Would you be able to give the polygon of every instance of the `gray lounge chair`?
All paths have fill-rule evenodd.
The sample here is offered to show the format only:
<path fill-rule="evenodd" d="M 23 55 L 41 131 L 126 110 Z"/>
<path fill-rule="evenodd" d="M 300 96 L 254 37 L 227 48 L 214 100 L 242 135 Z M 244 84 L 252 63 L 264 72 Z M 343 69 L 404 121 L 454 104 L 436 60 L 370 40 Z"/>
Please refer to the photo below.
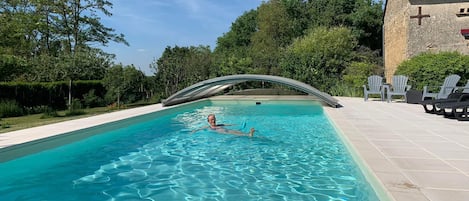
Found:
<path fill-rule="evenodd" d="M 464 94 L 455 102 L 448 102 L 437 104 L 437 107 L 441 108 L 440 114 L 442 114 L 447 118 L 452 118 L 457 119 L 463 121 L 468 121 L 469 119 L 469 110 L 468 112 L 469 106 L 469 94 Z"/>
<path fill-rule="evenodd" d="M 427 113 L 439 114 L 443 114 L 444 113 L 442 106 L 448 105 L 452 103 L 457 102 L 462 100 L 461 98 L 467 99 L 468 98 L 464 98 L 469 95 L 469 79 L 468 81 L 464 87 L 457 87 L 457 92 L 452 93 L 448 95 L 449 96 L 445 99 L 437 99 L 425 100 L 420 103 L 424 108 Z"/>
<path fill-rule="evenodd" d="M 405 102 L 407 102 L 407 98 L 406 94 L 409 89 L 410 91 L 411 86 L 409 85 L 407 85 L 408 77 L 403 75 L 396 75 L 392 77 L 392 84 L 387 92 L 387 102 L 391 102 L 393 96 L 399 95 L 404 97 Z"/>
<path fill-rule="evenodd" d="M 443 104 L 447 104 L 455 102 L 457 102 L 461 97 L 467 93 L 452 93 L 445 99 L 433 99 L 425 100 L 420 103 L 423 107 L 426 113 L 437 114 L 443 114 L 443 111 L 440 105 Z"/>
<path fill-rule="evenodd" d="M 453 74 L 446 77 L 442 86 L 440 86 L 440 89 L 438 93 L 433 93 L 429 91 L 429 86 L 424 86 L 423 94 L 422 97 L 422 101 L 424 101 L 426 97 L 430 97 L 433 99 L 443 99 L 447 98 L 449 94 L 453 92 L 456 88 L 456 86 L 461 76 Z"/>
<path fill-rule="evenodd" d="M 382 101 L 384 97 L 383 83 L 383 79 L 381 76 L 375 75 L 373 75 L 368 77 L 368 90 L 366 85 L 363 85 L 364 91 L 364 100 L 367 101 L 370 94 L 379 94 Z"/>

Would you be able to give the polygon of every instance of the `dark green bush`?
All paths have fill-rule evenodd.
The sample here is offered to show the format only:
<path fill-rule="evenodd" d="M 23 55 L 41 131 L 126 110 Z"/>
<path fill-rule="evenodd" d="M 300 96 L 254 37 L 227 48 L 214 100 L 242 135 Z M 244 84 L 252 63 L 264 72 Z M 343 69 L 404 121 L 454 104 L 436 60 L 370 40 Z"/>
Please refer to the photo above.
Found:
<path fill-rule="evenodd" d="M 39 106 L 26 107 L 24 108 L 25 114 L 34 114 L 43 113 L 48 110 L 49 107 L 45 105 L 37 105 Z"/>
<path fill-rule="evenodd" d="M 324 27 L 318 27 L 313 29 L 306 35 L 296 40 L 286 48 L 280 62 L 281 75 L 290 78 L 303 82 L 325 92 L 329 92 L 340 79 L 339 78 L 345 68 L 353 58 L 353 50 L 356 46 L 357 42 L 350 29 L 343 27 L 330 28 Z"/>
<path fill-rule="evenodd" d="M 69 86 L 69 82 L 65 81 L 60 82 L 51 82 L 43 83 L 35 82 L 31 83 L 23 82 L 14 82 L 0 83 L 0 99 L 5 99 L 16 100 L 19 105 L 28 108 L 39 106 L 48 106 L 57 109 L 65 109 L 67 106 L 67 102 Z M 84 94 L 88 93 L 91 89 L 95 90 L 95 95 L 103 98 L 106 91 L 101 81 L 76 81 L 72 83 L 72 97 L 81 98 Z"/>
<path fill-rule="evenodd" d="M 338 96 L 355 97 L 359 97 L 363 96 L 363 88 L 361 87 L 353 87 L 350 85 L 343 82 L 337 82 L 335 86 L 330 89 L 330 94 L 334 96 Z"/>
<path fill-rule="evenodd" d="M 2 128 L 10 128 L 10 124 L 7 122 L 3 123 L 1 125 Z"/>
<path fill-rule="evenodd" d="M 458 85 L 464 85 L 469 76 L 469 56 L 461 54 L 457 52 L 442 52 L 440 53 L 424 53 L 414 57 L 400 64 L 394 74 L 397 75 L 407 75 L 409 78 L 409 84 L 411 84 L 414 89 L 422 90 L 424 85 L 433 86 L 440 86 L 446 77 L 451 74 L 456 74 L 462 77 Z"/>
<path fill-rule="evenodd" d="M 377 75 L 380 67 L 376 64 L 371 63 L 367 62 L 350 62 L 352 63 L 348 66 L 346 68 L 343 76 L 344 84 L 356 89 L 360 89 L 361 93 L 356 94 L 362 97 L 363 93 L 363 85 L 367 84 L 367 78 L 371 75 Z"/>
<path fill-rule="evenodd" d="M 105 106 L 105 104 L 103 98 L 100 97 L 95 94 L 95 90 L 93 89 L 92 88 L 89 92 L 83 95 L 83 103 L 85 107 L 89 108 Z"/>
<path fill-rule="evenodd" d="M 44 111 L 42 116 L 40 118 L 42 119 L 54 117 L 58 117 L 60 116 L 57 111 L 57 110 L 54 109 L 50 107 L 47 107 Z"/>
<path fill-rule="evenodd" d="M 12 100 L 1 100 L 0 103 L 0 117 L 11 117 L 22 116 L 24 113 L 23 109 L 16 101 Z"/>
<path fill-rule="evenodd" d="M 85 114 L 84 110 L 82 109 L 83 107 L 80 100 L 78 99 L 73 99 L 72 103 L 69 109 L 66 113 L 65 116 L 73 116 Z"/>

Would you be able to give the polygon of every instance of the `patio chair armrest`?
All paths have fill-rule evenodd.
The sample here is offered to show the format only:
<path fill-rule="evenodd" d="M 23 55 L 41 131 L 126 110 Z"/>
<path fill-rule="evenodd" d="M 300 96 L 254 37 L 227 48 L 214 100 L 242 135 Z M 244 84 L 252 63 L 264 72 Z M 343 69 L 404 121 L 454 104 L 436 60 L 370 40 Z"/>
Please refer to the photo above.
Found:
<path fill-rule="evenodd" d="M 459 97 L 458 102 L 465 101 L 469 100 L 469 94 L 463 94 Z"/>
<path fill-rule="evenodd" d="M 429 88 L 433 88 L 436 86 L 427 86 L 427 85 L 423 87 L 423 91 L 424 93 L 429 92 L 430 92 Z"/>
<path fill-rule="evenodd" d="M 406 85 L 406 91 L 409 91 L 411 89 L 411 85 Z"/>
<path fill-rule="evenodd" d="M 456 87 L 456 89 L 459 87 L 449 86 L 446 87 L 440 86 L 440 88 L 444 88 L 445 90 L 448 89 L 455 89 Z"/>
<path fill-rule="evenodd" d="M 461 91 L 462 92 L 464 90 L 469 89 L 469 87 L 456 87 L 455 91 Z"/>

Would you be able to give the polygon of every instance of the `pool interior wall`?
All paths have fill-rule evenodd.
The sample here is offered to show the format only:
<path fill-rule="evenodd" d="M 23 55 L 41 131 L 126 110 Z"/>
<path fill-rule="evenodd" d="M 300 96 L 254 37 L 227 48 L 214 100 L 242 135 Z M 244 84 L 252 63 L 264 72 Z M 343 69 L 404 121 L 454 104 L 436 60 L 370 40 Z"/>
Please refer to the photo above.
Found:
<path fill-rule="evenodd" d="M 127 119 L 101 125 L 71 132 L 39 140 L 0 149 L 0 163 L 31 154 L 61 146 L 73 142 L 101 133 L 104 131 L 117 129 L 126 127 L 135 123 L 151 119 L 157 118 L 161 116 L 175 112 L 185 111 L 189 108 L 198 107 L 202 107 L 214 104 L 213 100 L 216 102 L 220 101 L 226 104 L 240 104 L 241 102 L 245 103 L 245 100 L 228 100 L 221 98 L 217 99 L 207 99 L 181 105 L 182 106 L 168 108 L 160 111 Z M 360 158 L 347 141 L 340 133 L 342 132 L 330 121 L 331 125 L 334 125 L 337 132 L 344 145 L 348 149 L 356 163 L 360 166 L 360 169 L 367 179 L 381 200 L 390 200 L 382 186 L 371 173 L 368 167 L 366 167 Z M 277 101 L 267 98 L 258 98 L 252 100 L 252 104 L 264 104 L 268 102 Z M 311 104 L 311 100 L 296 100 L 294 104 Z"/>
<path fill-rule="evenodd" d="M 381 201 L 392 201 L 391 197 L 392 197 L 381 182 L 377 179 L 377 177 L 373 172 L 370 167 L 366 165 L 366 163 L 360 156 L 353 146 L 348 140 L 346 137 L 336 124 L 331 120 L 329 116 L 328 117 L 331 126 L 332 124 L 335 130 L 342 142 L 349 152 L 354 161 L 359 167 L 362 173 L 370 184 Z"/>
<path fill-rule="evenodd" d="M 65 133 L 45 138 L 24 143 L 3 148 L 0 149 L 0 163 L 15 159 L 24 156 L 55 148 L 67 144 L 74 142 L 99 134 L 105 131 L 120 129 L 136 123 L 155 118 L 176 112 L 188 110 L 189 108 L 196 107 L 202 107 L 211 104 L 211 102 L 207 100 L 203 100 L 185 104 L 175 107 L 169 107 L 162 110 L 147 114 L 103 124 L 96 126 Z"/>

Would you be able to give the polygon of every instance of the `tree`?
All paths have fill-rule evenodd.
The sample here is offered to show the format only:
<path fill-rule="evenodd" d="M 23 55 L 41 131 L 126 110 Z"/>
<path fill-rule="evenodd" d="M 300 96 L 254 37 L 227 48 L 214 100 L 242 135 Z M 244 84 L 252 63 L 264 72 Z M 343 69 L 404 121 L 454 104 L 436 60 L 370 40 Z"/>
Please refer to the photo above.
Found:
<path fill-rule="evenodd" d="M 251 50 L 251 40 L 252 36 L 257 30 L 257 10 L 251 10 L 238 17 L 236 20 L 231 26 L 230 31 L 217 39 L 217 45 L 214 51 L 214 61 L 216 65 L 212 66 L 210 74 L 213 77 L 236 74 L 251 73 L 252 65 L 252 58 L 250 54 Z"/>
<path fill-rule="evenodd" d="M 0 81 L 4 82 L 6 81 L 10 81 L 16 78 L 27 70 L 27 65 L 28 67 L 27 61 L 21 57 L 13 55 L 5 54 L 0 54 Z"/>
<path fill-rule="evenodd" d="M 145 77 L 143 73 L 132 65 L 126 66 L 122 66 L 122 64 L 118 64 L 108 69 L 103 79 L 104 85 L 108 91 L 107 97 L 114 97 L 117 102 L 117 107 L 119 108 L 122 101 L 129 102 L 134 102 L 142 97 L 143 93 L 142 89 L 141 89 L 144 82 Z"/>
<path fill-rule="evenodd" d="M 29 0 L 25 1 L 13 0 L 13 1 L 0 1 L 0 21 L 2 25 L 0 29 L 0 54 L 13 55 L 26 60 L 28 70 L 21 75 L 21 79 L 37 81 L 70 80 L 70 90 L 73 80 L 84 78 L 102 78 L 105 70 L 109 65 L 110 56 L 91 46 L 98 43 L 104 45 L 112 41 L 128 45 L 123 35 L 114 33 L 114 29 L 104 26 L 100 21 L 99 12 L 109 17 L 111 14 L 107 9 L 112 6 L 112 2 L 105 0 L 57 0 L 53 1 L 43 0 Z M 44 69 L 48 69 L 49 75 L 43 75 Z M 69 104 L 71 103 L 71 89 L 69 93 Z M 8 66 L 23 66 L 8 64 Z M 97 73 L 91 76 L 90 72 Z M 6 66 L 0 66 L 1 70 Z"/>
<path fill-rule="evenodd" d="M 123 43 L 128 45 L 122 34 L 114 34 L 114 29 L 106 27 L 99 21 L 99 18 L 96 13 L 101 12 L 109 17 L 112 14 L 106 8 L 112 6 L 112 2 L 105 0 L 88 0 L 84 1 L 78 0 L 58 0 L 52 4 L 55 15 L 52 16 L 54 23 L 61 31 L 59 34 L 59 38 L 63 41 L 65 41 L 63 49 L 65 50 L 65 57 L 70 57 L 69 61 L 64 68 L 64 74 L 69 80 L 69 104 L 71 104 L 71 92 L 72 80 L 76 80 L 81 69 L 77 68 L 78 55 L 84 51 L 91 48 L 88 46 L 93 43 L 99 43 L 104 45 L 112 41 Z"/>
<path fill-rule="evenodd" d="M 373 50 L 382 50 L 382 34 L 383 4 L 383 0 L 313 0 L 308 2 L 308 15 L 310 24 L 309 27 L 314 28 L 320 26 L 332 27 L 341 26 L 345 26 L 351 28 L 352 32 L 358 39 L 359 44 L 370 48 Z"/>
<path fill-rule="evenodd" d="M 258 30 L 252 37 L 252 51 L 251 53 L 253 57 L 254 67 L 258 69 L 257 72 L 263 74 L 277 74 L 276 69 L 278 66 L 278 58 L 280 58 L 281 48 L 285 47 L 290 44 L 294 36 L 293 26 L 292 20 L 288 14 L 285 5 L 279 0 L 273 0 L 262 4 L 258 9 L 257 21 L 258 25 Z"/>
<path fill-rule="evenodd" d="M 384 13 L 382 8 L 383 8 L 383 0 L 357 0 L 354 11 L 350 16 L 350 20 L 351 22 L 350 26 L 358 37 L 358 41 L 360 45 L 368 47 L 372 50 L 382 50 L 382 33 L 383 17 Z"/>
<path fill-rule="evenodd" d="M 230 32 L 225 33 L 220 37 L 218 37 L 217 42 L 217 46 L 213 52 L 219 53 L 223 53 L 227 52 L 232 53 L 236 52 L 240 48 L 245 48 L 251 46 L 251 38 L 253 34 L 257 31 L 257 10 L 251 10 L 244 13 L 233 22 L 230 28 Z"/>
<path fill-rule="evenodd" d="M 283 75 L 306 83 L 316 87 L 320 90 L 328 91 L 341 76 L 343 71 L 353 58 L 353 51 L 357 43 L 355 38 L 351 34 L 351 30 L 343 27 L 332 28 L 318 27 L 305 36 L 294 41 L 292 45 L 288 46 L 280 64 Z"/>
<path fill-rule="evenodd" d="M 209 78 L 209 70 L 212 64 L 211 53 L 209 46 L 189 47 L 180 47 L 176 46 L 173 48 L 167 47 L 160 58 L 152 63 L 151 67 L 155 69 L 155 75 L 158 81 L 164 83 L 163 95 L 166 97 L 190 85 Z"/>
<path fill-rule="evenodd" d="M 123 64 L 119 64 L 114 66 L 109 69 L 108 70 L 103 80 L 103 83 L 107 90 L 107 93 L 112 97 L 116 97 L 117 102 L 117 106 L 119 109 L 120 105 L 120 102 L 121 96 L 124 90 L 125 90 L 124 79 L 124 67 L 121 65 Z"/>

